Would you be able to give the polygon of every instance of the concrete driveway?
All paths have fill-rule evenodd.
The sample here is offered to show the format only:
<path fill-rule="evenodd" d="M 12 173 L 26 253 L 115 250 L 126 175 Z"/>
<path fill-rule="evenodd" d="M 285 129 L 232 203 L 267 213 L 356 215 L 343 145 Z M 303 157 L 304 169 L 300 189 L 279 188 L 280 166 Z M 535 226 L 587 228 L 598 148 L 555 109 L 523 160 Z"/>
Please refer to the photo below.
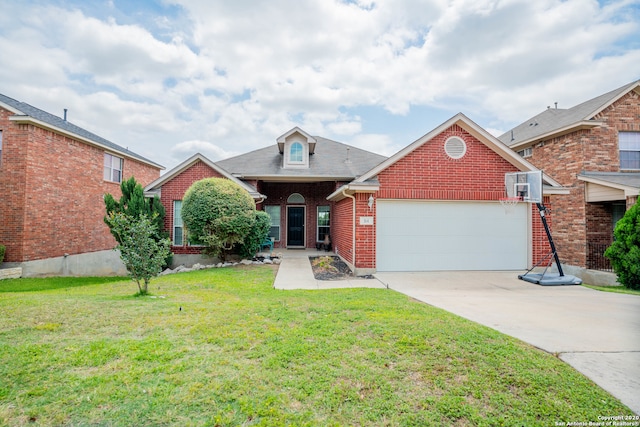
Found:
<path fill-rule="evenodd" d="M 376 277 L 391 289 L 522 340 L 548 352 L 555 354 L 619 399 L 636 413 L 640 415 L 640 297 L 592 290 L 581 286 L 563 286 L 545 287 L 518 280 L 517 272 L 433 272 L 411 273 L 376 273 Z"/>

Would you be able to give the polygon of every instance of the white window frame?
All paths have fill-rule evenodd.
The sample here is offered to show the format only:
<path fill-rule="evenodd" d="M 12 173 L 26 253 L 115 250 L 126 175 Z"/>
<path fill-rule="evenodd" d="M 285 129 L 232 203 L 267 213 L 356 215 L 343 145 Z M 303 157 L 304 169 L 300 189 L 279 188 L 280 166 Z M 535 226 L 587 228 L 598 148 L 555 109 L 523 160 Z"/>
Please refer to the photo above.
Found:
<path fill-rule="evenodd" d="M 316 227 L 316 241 L 321 242 L 325 240 L 320 238 L 320 228 L 328 228 L 329 232 L 325 233 L 330 235 L 331 219 L 331 210 L 329 205 L 324 205 L 320 206 L 317 206 Z M 322 212 L 326 212 L 328 215 L 328 225 L 320 225 L 320 218 L 321 208 Z"/>
<path fill-rule="evenodd" d="M 518 151 L 518 153 L 521 157 L 526 158 L 528 158 L 532 156 L 533 147 L 527 147 L 522 150 Z"/>
<path fill-rule="evenodd" d="M 273 237 L 275 241 L 279 242 L 281 239 L 281 215 L 282 209 L 280 205 L 266 205 L 264 209 L 269 215 L 271 219 L 271 223 L 269 233 L 269 237 Z M 268 210 L 277 210 L 278 216 L 277 220 Z M 271 231 L 277 227 L 277 234 Z"/>
<path fill-rule="evenodd" d="M 124 159 L 109 153 L 104 152 L 104 167 L 103 180 L 118 183 L 122 182 L 123 175 L 123 171 Z M 114 167 L 117 159 L 119 165 L 119 169 Z M 114 171 L 119 173 L 117 177 L 114 177 Z"/>
<path fill-rule="evenodd" d="M 173 200 L 173 214 L 172 237 L 172 242 L 173 246 L 184 246 L 185 238 L 184 231 L 184 227 L 181 215 L 176 215 L 176 211 L 181 213 L 182 204 L 182 200 Z M 181 238 L 179 242 L 177 241 L 176 236 L 176 229 L 180 229 L 181 234 Z"/>
<path fill-rule="evenodd" d="M 636 131 L 626 131 L 618 133 L 619 151 L 620 170 L 632 170 L 634 171 L 640 170 L 640 159 L 638 162 L 637 167 L 633 167 L 623 166 L 622 152 L 627 152 L 640 153 L 640 132 Z"/>
<path fill-rule="evenodd" d="M 302 143 L 297 141 L 294 141 L 289 148 L 289 162 L 293 164 L 300 164 L 304 163 L 304 147 Z M 299 147 L 299 150 L 296 150 L 295 156 L 297 157 L 299 154 L 299 159 L 295 158 L 294 159 L 294 155 L 293 151 L 295 147 Z"/>

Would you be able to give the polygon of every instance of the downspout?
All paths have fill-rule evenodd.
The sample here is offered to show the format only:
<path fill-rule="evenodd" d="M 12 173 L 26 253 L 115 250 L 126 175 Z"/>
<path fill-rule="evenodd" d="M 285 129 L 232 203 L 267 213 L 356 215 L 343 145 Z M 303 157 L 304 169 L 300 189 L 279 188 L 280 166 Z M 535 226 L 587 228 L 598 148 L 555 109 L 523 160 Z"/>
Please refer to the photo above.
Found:
<path fill-rule="evenodd" d="M 352 244 L 353 252 L 353 266 L 355 271 L 357 269 L 356 264 L 356 197 L 347 194 L 346 189 L 342 191 L 342 195 L 349 198 L 353 199 L 353 207 L 352 230 L 352 236 L 353 240 Z"/>

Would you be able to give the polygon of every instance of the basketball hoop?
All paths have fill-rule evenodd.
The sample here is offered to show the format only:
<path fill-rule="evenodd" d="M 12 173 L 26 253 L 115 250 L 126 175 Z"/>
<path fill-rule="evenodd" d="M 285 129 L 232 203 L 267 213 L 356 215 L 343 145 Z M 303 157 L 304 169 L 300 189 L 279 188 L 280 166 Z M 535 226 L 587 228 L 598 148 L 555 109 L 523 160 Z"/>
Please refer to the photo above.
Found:
<path fill-rule="evenodd" d="M 505 212 L 507 213 L 511 213 L 516 205 L 523 199 L 520 197 L 506 197 L 504 198 L 500 198 L 499 200 L 501 205 L 505 208 Z"/>

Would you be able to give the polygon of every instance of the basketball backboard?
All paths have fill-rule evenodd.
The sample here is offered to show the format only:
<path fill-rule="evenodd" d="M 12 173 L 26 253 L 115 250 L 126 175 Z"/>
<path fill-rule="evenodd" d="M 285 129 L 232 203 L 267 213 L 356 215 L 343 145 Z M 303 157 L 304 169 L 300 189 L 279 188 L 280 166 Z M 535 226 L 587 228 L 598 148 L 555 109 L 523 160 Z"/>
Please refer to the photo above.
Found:
<path fill-rule="evenodd" d="M 542 203 L 542 171 L 532 171 L 530 172 L 523 172 L 505 173 L 505 188 L 508 198 L 518 198 L 522 201 L 532 203 Z"/>

